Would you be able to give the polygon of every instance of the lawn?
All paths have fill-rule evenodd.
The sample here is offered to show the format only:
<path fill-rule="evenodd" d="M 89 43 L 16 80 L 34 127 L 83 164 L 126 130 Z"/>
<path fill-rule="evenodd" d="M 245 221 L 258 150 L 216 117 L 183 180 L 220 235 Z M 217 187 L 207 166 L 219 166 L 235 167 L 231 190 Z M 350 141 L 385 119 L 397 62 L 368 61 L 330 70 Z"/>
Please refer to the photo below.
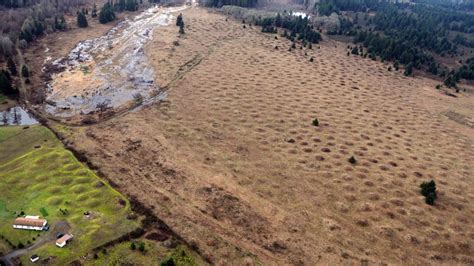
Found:
<path fill-rule="evenodd" d="M 72 261 L 85 254 L 93 248 L 120 236 L 135 229 L 139 226 L 139 221 L 126 219 L 131 212 L 130 205 L 126 198 L 112 188 L 76 159 L 71 152 L 65 149 L 50 130 L 38 125 L 27 127 L 0 127 L 0 192 L 0 252 L 5 252 L 21 243 L 25 245 L 35 242 L 46 234 L 24 230 L 12 229 L 12 222 L 19 214 L 38 215 L 46 218 L 51 226 L 51 230 L 55 230 L 55 225 L 59 222 L 70 227 L 69 232 L 74 235 L 73 241 L 64 248 L 57 248 L 53 240 L 26 254 L 21 258 L 23 264 L 28 264 L 28 258 L 33 252 L 43 258 L 53 256 L 55 264 L 65 264 Z M 91 215 L 83 215 L 87 211 Z"/>

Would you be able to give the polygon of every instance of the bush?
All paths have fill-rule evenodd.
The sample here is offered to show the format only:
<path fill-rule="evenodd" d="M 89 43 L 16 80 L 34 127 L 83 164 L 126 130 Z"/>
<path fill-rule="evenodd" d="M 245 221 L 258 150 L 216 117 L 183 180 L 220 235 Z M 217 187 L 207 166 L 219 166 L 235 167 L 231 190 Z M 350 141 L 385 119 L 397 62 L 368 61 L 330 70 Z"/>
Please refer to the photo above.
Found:
<path fill-rule="evenodd" d="M 425 197 L 425 202 L 430 205 L 434 205 L 434 202 L 437 197 L 436 189 L 436 185 L 435 181 L 431 180 L 430 182 L 424 182 L 420 185 L 421 191 L 420 190 L 421 194 Z"/>
<path fill-rule="evenodd" d="M 171 257 L 165 260 L 160 263 L 160 266 L 172 266 L 176 265 L 173 258 Z"/>
<path fill-rule="evenodd" d="M 354 156 L 351 156 L 348 160 L 348 162 L 352 164 L 356 164 L 357 161 Z"/>
<path fill-rule="evenodd" d="M 21 72 L 22 76 L 26 78 L 29 77 L 30 73 L 28 67 L 26 65 L 22 65 Z"/>
<path fill-rule="evenodd" d="M 20 241 L 17 247 L 19 248 L 17 249 L 21 249 L 25 247 L 23 243 L 21 242 Z"/>
<path fill-rule="evenodd" d="M 317 118 L 312 121 L 312 125 L 318 127 L 319 125 L 319 121 Z"/>
<path fill-rule="evenodd" d="M 99 257 L 97 253 L 96 252 L 93 256 L 94 259 L 98 259 Z"/>
<path fill-rule="evenodd" d="M 130 246 L 130 247 L 132 250 L 136 250 L 136 245 L 133 241 Z"/>
<path fill-rule="evenodd" d="M 140 242 L 139 246 L 139 250 L 142 252 L 145 252 L 145 243 L 144 242 Z"/>

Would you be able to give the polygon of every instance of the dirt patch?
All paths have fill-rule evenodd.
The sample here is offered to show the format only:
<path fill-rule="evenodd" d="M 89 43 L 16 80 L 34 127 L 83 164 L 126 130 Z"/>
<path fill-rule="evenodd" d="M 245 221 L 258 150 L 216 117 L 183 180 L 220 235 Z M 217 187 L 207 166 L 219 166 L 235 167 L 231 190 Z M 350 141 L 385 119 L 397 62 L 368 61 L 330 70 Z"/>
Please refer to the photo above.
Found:
<path fill-rule="evenodd" d="M 463 125 L 470 126 L 468 127 L 474 128 L 474 121 L 473 119 L 468 117 L 465 115 L 458 113 L 454 111 L 449 111 L 444 114 L 448 117 L 448 118 L 454 121 Z"/>

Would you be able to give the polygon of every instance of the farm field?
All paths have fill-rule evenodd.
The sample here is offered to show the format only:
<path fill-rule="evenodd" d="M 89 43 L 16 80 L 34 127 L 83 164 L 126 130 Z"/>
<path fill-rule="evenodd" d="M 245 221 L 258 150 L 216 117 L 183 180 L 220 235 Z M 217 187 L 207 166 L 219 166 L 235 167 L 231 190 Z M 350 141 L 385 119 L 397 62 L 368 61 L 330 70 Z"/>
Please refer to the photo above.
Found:
<path fill-rule="evenodd" d="M 93 125 L 72 127 L 56 124 L 57 130 L 65 140 L 86 156 L 117 184 L 120 191 L 133 196 L 148 206 L 176 232 L 199 249 L 207 260 L 216 263 L 312 264 L 316 263 L 462 264 L 474 264 L 473 186 L 474 130 L 470 123 L 474 117 L 472 93 L 460 93 L 454 98 L 434 89 L 438 82 L 422 77 L 404 77 L 401 71 L 387 71 L 388 64 L 348 55 L 346 45 L 326 38 L 311 50 L 298 47 L 289 51 L 291 44 L 288 40 L 259 32 L 260 28 L 246 25 L 200 7 L 182 11 L 187 33 L 179 37 L 175 24 L 155 29 L 154 38 L 145 46 L 145 52 L 155 71 L 155 83 L 166 90 L 167 95 L 163 102 L 146 106 Z M 419 191 L 421 182 L 436 180 L 439 193 L 435 206 L 426 205 Z M 347 162 L 352 155 L 356 163 Z M 311 124 L 317 118 L 320 126 Z"/>
<path fill-rule="evenodd" d="M 27 127 L 18 126 L 0 127 L 0 192 L 0 244 L 1 251 L 4 255 L 16 247 L 33 245 L 39 241 L 46 241 L 41 245 L 19 257 L 24 266 L 30 263 L 28 258 L 33 254 L 37 254 L 43 259 L 50 257 L 50 263 L 63 265 L 84 256 L 92 249 L 138 228 L 141 224 L 138 219 L 127 219 L 132 212 L 127 199 L 99 178 L 95 174 L 76 159 L 71 152 L 65 149 L 62 144 L 49 129 L 36 125 Z M 51 227 L 48 232 L 42 232 L 13 229 L 12 224 L 14 219 L 20 215 L 37 215 L 47 219 Z M 64 248 L 55 247 L 55 233 L 70 233 L 74 235 L 73 241 Z"/>
<path fill-rule="evenodd" d="M 97 39 L 100 49 L 93 52 L 84 67 L 54 74 L 48 84 L 54 84 L 53 94 L 45 96 L 57 103 L 58 111 L 48 112 L 53 105 L 32 106 L 38 114 L 43 116 L 61 139 L 94 164 L 120 192 L 135 199 L 149 209 L 207 261 L 219 265 L 404 264 L 474 264 L 474 194 L 473 187 L 474 143 L 474 99 L 472 88 L 450 95 L 434 88 L 441 82 L 419 76 L 405 77 L 402 70 L 387 70 L 392 64 L 351 55 L 346 44 L 324 36 L 323 41 L 309 49 L 298 44 L 293 48 L 288 40 L 275 34 L 262 34 L 262 29 L 194 5 L 176 12 L 167 11 L 166 23 L 153 24 L 163 10 L 153 8 L 147 16 L 155 31 L 127 31 L 126 26 L 115 33 L 108 52 L 100 53 L 108 44 Z M 2 145 L 0 173 L 11 173 L 19 178 L 4 178 L 5 186 L 16 185 L 7 195 L 18 200 L 16 205 L 0 197 L 0 214 L 11 220 L 17 212 L 46 212 L 49 220 L 61 221 L 61 209 L 68 208 L 71 230 L 90 225 L 89 232 L 110 233 L 84 220 L 84 211 L 92 209 L 105 214 L 117 207 L 122 213 L 115 220 L 123 219 L 129 208 L 117 203 L 118 194 L 107 186 L 102 186 L 93 173 L 76 165 L 59 143 L 48 139 L 52 134 L 46 129 L 1 128 L 0 140 L 7 144 L 13 135 L 23 146 Z M 157 263 L 168 256 L 181 255 L 180 248 L 169 250 L 144 239 L 148 252 L 144 254 L 130 248 L 131 242 L 124 242 L 110 248 L 89 263 L 101 265 L 123 260 L 144 264 Z M 81 112 L 81 102 L 76 106 L 75 98 L 115 99 L 114 86 L 107 86 L 107 78 L 120 74 L 117 87 L 142 80 L 139 74 L 147 69 L 145 82 L 160 92 L 160 102 L 151 94 L 138 101 L 131 95 L 100 109 L 95 99 L 87 103 L 87 112 Z M 28 58 L 44 50 L 49 61 L 68 56 L 80 40 L 98 38 L 110 28 L 104 26 L 93 31 L 79 30 L 62 34 L 63 42 L 56 42 L 53 36 L 42 39 L 41 44 L 27 52 Z M 137 72 L 118 73 L 125 67 L 100 68 L 99 63 L 110 57 L 126 66 L 131 55 L 127 45 L 142 38 L 146 40 L 134 48 L 140 58 Z M 428 206 L 420 192 L 420 183 L 436 180 L 438 197 L 434 206 Z M 27 209 L 18 196 L 21 188 L 25 198 L 41 190 L 40 200 Z M 172 21 L 180 12 L 184 15 L 185 34 L 178 34 L 178 27 Z M 36 70 L 41 68 L 45 58 L 38 57 L 28 62 Z M 99 86 L 90 81 L 97 73 L 106 77 Z M 16 240 L 29 241 L 34 235 L 15 236 Z M 68 248 L 74 249 L 81 240 L 76 238 Z M 41 255 L 54 253 L 46 245 Z M 8 245 L 0 241 L 0 249 L 9 249 Z M 37 83 L 40 78 L 37 72 L 32 83 Z M 132 25 L 142 25 L 139 18 Z M 133 42 L 122 42 L 121 36 Z M 89 235 L 85 242 L 91 245 Z"/>

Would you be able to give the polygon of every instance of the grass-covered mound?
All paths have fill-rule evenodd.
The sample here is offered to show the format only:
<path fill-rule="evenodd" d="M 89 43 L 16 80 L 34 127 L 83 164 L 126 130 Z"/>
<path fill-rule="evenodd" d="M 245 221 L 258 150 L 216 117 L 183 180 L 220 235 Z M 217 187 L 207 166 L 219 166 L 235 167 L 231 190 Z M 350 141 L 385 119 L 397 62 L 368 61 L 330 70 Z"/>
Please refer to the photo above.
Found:
<path fill-rule="evenodd" d="M 135 229 L 139 226 L 139 221 L 127 219 L 127 215 L 131 212 L 130 204 L 125 197 L 105 183 L 90 170 L 76 159 L 70 151 L 66 150 L 50 130 L 41 126 L 32 126 L 28 128 L 20 127 L 0 127 L 0 192 L 0 248 L 0 252 L 5 253 L 22 245 L 27 246 L 43 239 L 53 239 L 23 256 L 22 261 L 27 262 L 29 255 L 34 253 L 43 258 L 52 256 L 54 263 L 63 264 L 74 260 L 96 247 Z M 22 214 L 33 215 L 38 215 L 46 218 L 51 226 L 50 232 L 37 232 L 13 229 L 12 222 L 17 216 Z M 68 231 L 74 235 L 73 241 L 64 248 L 56 248 L 52 234 L 59 229 L 63 231 Z"/>

